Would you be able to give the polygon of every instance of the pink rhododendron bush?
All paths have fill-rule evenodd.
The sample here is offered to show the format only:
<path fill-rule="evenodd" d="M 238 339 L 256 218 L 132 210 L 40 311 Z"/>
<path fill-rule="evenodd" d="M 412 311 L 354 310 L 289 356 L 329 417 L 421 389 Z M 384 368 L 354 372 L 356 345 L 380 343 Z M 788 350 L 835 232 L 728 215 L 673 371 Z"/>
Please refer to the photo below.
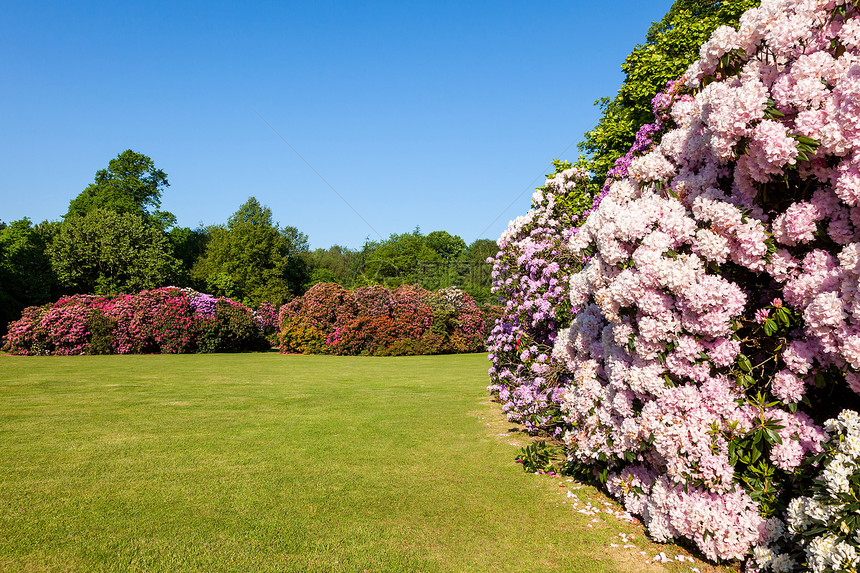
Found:
<path fill-rule="evenodd" d="M 860 563 L 860 442 L 856 410 L 860 404 L 860 38 L 860 10 L 854 2 L 814 0 L 766 0 L 743 16 L 737 30 L 721 26 L 701 49 L 701 59 L 654 100 L 655 123 L 642 129 L 632 152 L 619 161 L 593 211 L 580 226 L 554 233 L 566 242 L 559 259 L 575 258 L 567 288 L 573 323 L 543 340 L 554 341 L 551 354 L 534 362 L 563 370 L 556 394 L 565 425 L 564 441 L 572 467 L 600 478 L 657 540 L 688 540 L 711 560 L 746 559 L 749 570 L 854 571 Z M 529 363 L 520 353 L 520 369 L 507 367 L 514 384 L 498 384 L 505 362 L 494 355 L 493 390 L 507 400 L 525 384 L 523 403 L 550 403 L 532 377 L 522 376 Z M 494 351 L 523 353 L 520 336 L 502 320 Z M 541 306 L 536 296 L 527 305 L 505 285 L 498 290 L 517 308 Z M 509 250 L 505 234 L 496 266 Z M 534 239 L 519 237 L 523 254 Z M 543 285 L 534 290 L 551 289 L 548 280 L 532 277 Z"/>
<path fill-rule="evenodd" d="M 10 323 L 8 333 L 4 338 L 4 350 L 21 355 L 65 355 L 100 354 L 220 352 L 264 350 L 270 347 L 264 336 L 273 311 L 267 307 L 263 316 L 228 298 L 217 298 L 188 289 L 167 287 L 129 295 L 106 296 L 78 295 L 62 298 L 55 303 L 25 309 L 20 320 Z"/>
<path fill-rule="evenodd" d="M 318 283 L 304 294 L 281 307 L 281 351 L 295 353 L 349 355 L 404 355 L 479 352 L 485 349 L 485 321 L 483 315 L 471 296 L 457 288 L 451 287 L 435 291 L 428 291 L 416 285 L 405 285 L 392 289 L 377 285 L 348 290 L 338 284 Z"/>
<path fill-rule="evenodd" d="M 563 428 L 560 406 L 567 378 L 562 365 L 551 356 L 559 329 L 571 320 L 568 283 L 572 268 L 579 268 L 573 257 L 564 256 L 564 244 L 573 231 L 573 225 L 587 214 L 578 213 L 592 201 L 587 194 L 577 193 L 576 186 L 589 175 L 584 171 L 557 164 L 558 173 L 533 195 L 533 208 L 525 215 L 514 220 L 498 241 L 499 251 L 492 261 L 493 290 L 504 304 L 502 317 L 496 322 L 487 341 L 492 363 L 489 373 L 492 384 L 489 388 L 503 404 L 503 409 L 510 421 L 524 424 L 529 431 L 559 436 Z"/>

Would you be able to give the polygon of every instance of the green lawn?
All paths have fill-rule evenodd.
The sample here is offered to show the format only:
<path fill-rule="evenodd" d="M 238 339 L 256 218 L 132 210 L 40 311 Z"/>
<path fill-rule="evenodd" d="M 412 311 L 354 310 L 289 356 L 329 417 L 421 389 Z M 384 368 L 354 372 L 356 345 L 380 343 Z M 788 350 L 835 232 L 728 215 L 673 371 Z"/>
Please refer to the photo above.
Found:
<path fill-rule="evenodd" d="M 564 504 L 558 481 L 527 474 L 513 460 L 516 449 L 497 433 L 505 431 L 497 407 L 486 400 L 486 355 L 387 358 L 286 356 L 274 354 L 45 357 L 0 357 L 0 571 L 252 571 L 503 571 L 612 571 L 629 569 L 629 563 L 606 549 L 617 525 L 584 526 L 591 521 Z"/>

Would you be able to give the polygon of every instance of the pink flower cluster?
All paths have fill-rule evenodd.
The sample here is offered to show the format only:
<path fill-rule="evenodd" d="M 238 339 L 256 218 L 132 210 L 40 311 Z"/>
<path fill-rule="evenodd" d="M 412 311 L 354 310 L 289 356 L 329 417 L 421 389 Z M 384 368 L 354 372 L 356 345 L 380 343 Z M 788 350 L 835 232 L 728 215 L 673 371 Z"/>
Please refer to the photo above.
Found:
<path fill-rule="evenodd" d="M 124 294 L 109 297 L 88 295 L 65 296 L 53 304 L 25 309 L 21 319 L 11 323 L 4 341 L 4 349 L 16 354 L 27 355 L 73 355 L 99 353 L 178 353 L 225 350 L 220 341 L 239 337 L 243 342 L 231 345 L 231 350 L 256 349 L 262 339 L 260 323 L 254 321 L 253 311 L 228 299 L 219 299 L 188 289 L 166 287 L 138 293 L 134 295 Z M 235 320 L 237 316 L 246 317 L 251 331 L 238 336 L 235 330 L 243 326 Z M 218 310 L 219 303 L 222 309 L 237 309 L 231 312 Z"/>
<path fill-rule="evenodd" d="M 545 186 L 535 192 L 529 213 L 510 222 L 509 227 L 498 241 L 499 251 L 493 262 L 493 290 L 504 304 L 504 314 L 496 322 L 488 341 L 492 366 L 489 371 L 492 383 L 487 389 L 500 399 L 509 420 L 522 423 L 532 432 L 542 431 L 557 435 L 562 431 L 558 405 L 562 397 L 564 381 L 553 373 L 559 368 L 550 355 L 559 327 L 570 317 L 567 290 L 571 263 L 561 257 L 564 229 L 572 226 L 579 217 L 566 212 L 561 202 L 568 196 L 582 192 L 580 186 L 589 175 L 578 168 L 562 170 L 546 180 Z"/>
<path fill-rule="evenodd" d="M 860 123 L 860 14 L 854 3 L 832 0 L 767 0 L 741 17 L 739 29 L 718 28 L 684 78 L 655 99 L 656 123 L 644 129 L 636 150 L 621 160 L 598 206 L 567 242 L 568 253 L 581 259 L 583 267 L 569 279 L 570 306 L 579 309 L 570 327 L 559 332 L 551 356 L 566 367 L 569 382 L 561 405 L 570 428 L 565 437 L 571 460 L 608 471 L 610 487 L 659 539 L 689 538 L 711 559 L 740 559 L 767 537 L 765 522 L 738 471 L 751 471 L 743 460 L 755 431 L 772 438 L 764 453 L 779 488 L 791 487 L 791 476 L 807 456 L 820 452 L 827 435 L 820 426 L 830 405 L 811 394 L 816 387 L 856 402 L 860 384 Z M 784 501 L 796 495 L 788 488 L 777 491 Z M 769 394 L 758 403 L 753 399 L 759 391 Z"/>
<path fill-rule="evenodd" d="M 279 329 L 279 308 L 264 300 L 254 314 L 257 321 L 260 325 L 264 335 L 269 339 L 272 344 L 277 344 L 277 336 Z"/>

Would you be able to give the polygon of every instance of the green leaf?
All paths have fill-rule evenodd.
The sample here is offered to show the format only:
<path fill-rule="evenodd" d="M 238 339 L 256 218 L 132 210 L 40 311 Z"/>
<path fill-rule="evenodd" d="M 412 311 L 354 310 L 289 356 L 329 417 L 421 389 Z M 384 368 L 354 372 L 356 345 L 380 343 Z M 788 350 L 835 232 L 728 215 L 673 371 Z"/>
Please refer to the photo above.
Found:
<path fill-rule="evenodd" d="M 816 140 L 804 135 L 794 135 L 795 139 L 801 143 L 805 145 L 810 146 L 814 148 L 820 146 L 820 143 Z"/>
<path fill-rule="evenodd" d="M 757 430 L 753 436 L 753 439 L 751 443 L 755 452 L 759 449 L 756 446 L 760 443 L 762 439 L 764 434 L 761 430 Z"/>
<path fill-rule="evenodd" d="M 767 336 L 772 336 L 778 329 L 778 327 L 774 320 L 769 318 L 765 320 L 763 325 L 764 331 Z"/>
<path fill-rule="evenodd" d="M 766 440 L 771 444 L 782 444 L 782 438 L 778 434 L 778 433 L 770 428 L 766 428 Z"/>

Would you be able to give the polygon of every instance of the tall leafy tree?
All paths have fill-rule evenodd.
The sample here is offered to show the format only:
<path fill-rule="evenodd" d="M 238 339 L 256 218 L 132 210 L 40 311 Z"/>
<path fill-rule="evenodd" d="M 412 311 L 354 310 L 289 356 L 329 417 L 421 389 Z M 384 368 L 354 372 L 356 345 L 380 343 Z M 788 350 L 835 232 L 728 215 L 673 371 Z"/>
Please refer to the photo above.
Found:
<path fill-rule="evenodd" d="M 191 270 L 196 262 L 203 254 L 210 237 L 206 228 L 191 229 L 187 227 L 181 227 L 175 226 L 168 231 L 167 235 L 173 250 L 174 256 L 181 261 L 181 265 L 180 282 L 184 284 L 190 284 L 191 279 L 189 277 Z M 204 285 L 193 285 L 202 288 Z"/>
<path fill-rule="evenodd" d="M 319 248 L 307 253 L 303 257 L 309 271 L 309 279 L 304 288 L 305 291 L 315 284 L 321 282 L 336 283 L 348 288 L 352 288 L 360 265 L 360 253 L 342 246 L 335 245 L 327 249 Z"/>
<path fill-rule="evenodd" d="M 498 251 L 498 246 L 495 241 L 484 239 L 478 239 L 472 243 L 464 254 L 464 260 L 468 261 L 468 269 L 464 281 L 464 290 L 477 300 L 483 302 L 498 302 L 498 297 L 492 294 L 491 288 L 492 282 L 492 264 L 487 263 L 487 259 L 495 257 Z"/>
<path fill-rule="evenodd" d="M 101 208 L 96 208 L 83 215 L 69 217 L 61 226 L 58 234 L 48 250 L 55 271 L 62 285 L 72 291 L 98 294 L 127 293 L 164 286 L 174 281 L 180 271 L 180 263 L 172 254 L 172 248 L 165 234 L 159 229 L 148 224 L 141 215 L 130 213 L 121 213 Z"/>
<path fill-rule="evenodd" d="M 0 227 L 0 333 L 4 332 L 9 321 L 17 319 L 22 309 L 27 306 L 44 304 L 53 299 L 58 292 L 57 278 L 52 268 L 46 249 L 56 231 L 57 224 L 44 222 L 34 226 L 27 217 Z"/>
<path fill-rule="evenodd" d="M 478 263 L 486 263 L 487 259 L 496 255 L 499 249 L 497 243 L 489 239 L 477 239 L 469 246 L 466 255 L 471 262 Z"/>
<path fill-rule="evenodd" d="M 420 282 L 421 272 L 419 265 L 434 262 L 441 262 L 442 258 L 437 252 L 427 245 L 426 241 L 419 228 L 417 228 L 410 233 L 391 234 L 387 240 L 381 241 L 367 241 L 362 249 L 364 258 L 363 272 L 358 280 L 359 284 L 383 284 L 387 286 L 396 286 L 402 284 L 412 284 Z"/>
<path fill-rule="evenodd" d="M 652 24 L 643 44 L 637 45 L 621 66 L 625 77 L 622 87 L 614 98 L 603 98 L 597 102 L 603 113 L 595 128 L 586 133 L 579 147 L 587 156 L 586 168 L 593 173 L 595 186 L 601 186 L 608 171 L 617 159 L 629 149 L 639 128 L 652 120 L 651 102 L 655 95 L 664 89 L 668 82 L 681 76 L 693 61 L 697 60 L 700 47 L 719 25 L 736 25 L 744 11 L 759 4 L 759 0 L 677 0 L 661 20 Z M 558 164 L 562 169 L 568 165 Z"/>
<path fill-rule="evenodd" d="M 486 239 L 477 241 L 468 247 L 461 237 L 442 231 L 434 231 L 424 236 L 417 227 L 412 233 L 393 234 L 387 239 L 379 242 L 367 241 L 358 256 L 361 261 L 361 272 L 356 278 L 356 285 L 377 284 L 392 286 L 403 284 L 418 284 L 429 291 L 455 285 L 481 300 L 493 299 L 490 291 L 491 281 L 491 265 L 486 263 L 486 257 L 495 255 L 498 249 L 494 242 Z"/>
<path fill-rule="evenodd" d="M 302 254 L 308 251 L 307 236 L 291 226 L 281 227 L 273 221 L 271 210 L 257 201 L 254 197 L 250 197 L 228 220 L 227 225 L 212 226 L 207 229 L 209 240 L 202 255 L 191 270 L 191 277 L 204 284 L 214 293 L 232 297 L 252 305 L 258 305 L 264 300 L 278 305 L 301 293 L 303 285 L 307 282 L 308 272 Z"/>
<path fill-rule="evenodd" d="M 467 248 L 466 244 L 460 236 L 450 234 L 446 231 L 443 230 L 439 231 L 434 231 L 428 234 L 425 239 L 426 245 L 440 255 L 441 258 L 447 261 L 452 261 L 458 259 L 463 255 Z"/>
<path fill-rule="evenodd" d="M 151 222 L 165 228 L 175 224 L 175 218 L 172 214 L 158 210 L 163 192 L 169 185 L 166 173 L 156 167 L 152 159 L 129 148 L 110 161 L 107 168 L 96 172 L 95 181 L 70 202 L 69 210 L 66 216 L 84 215 L 95 209 L 104 209 L 120 213 L 129 213 L 138 215 Z"/>

